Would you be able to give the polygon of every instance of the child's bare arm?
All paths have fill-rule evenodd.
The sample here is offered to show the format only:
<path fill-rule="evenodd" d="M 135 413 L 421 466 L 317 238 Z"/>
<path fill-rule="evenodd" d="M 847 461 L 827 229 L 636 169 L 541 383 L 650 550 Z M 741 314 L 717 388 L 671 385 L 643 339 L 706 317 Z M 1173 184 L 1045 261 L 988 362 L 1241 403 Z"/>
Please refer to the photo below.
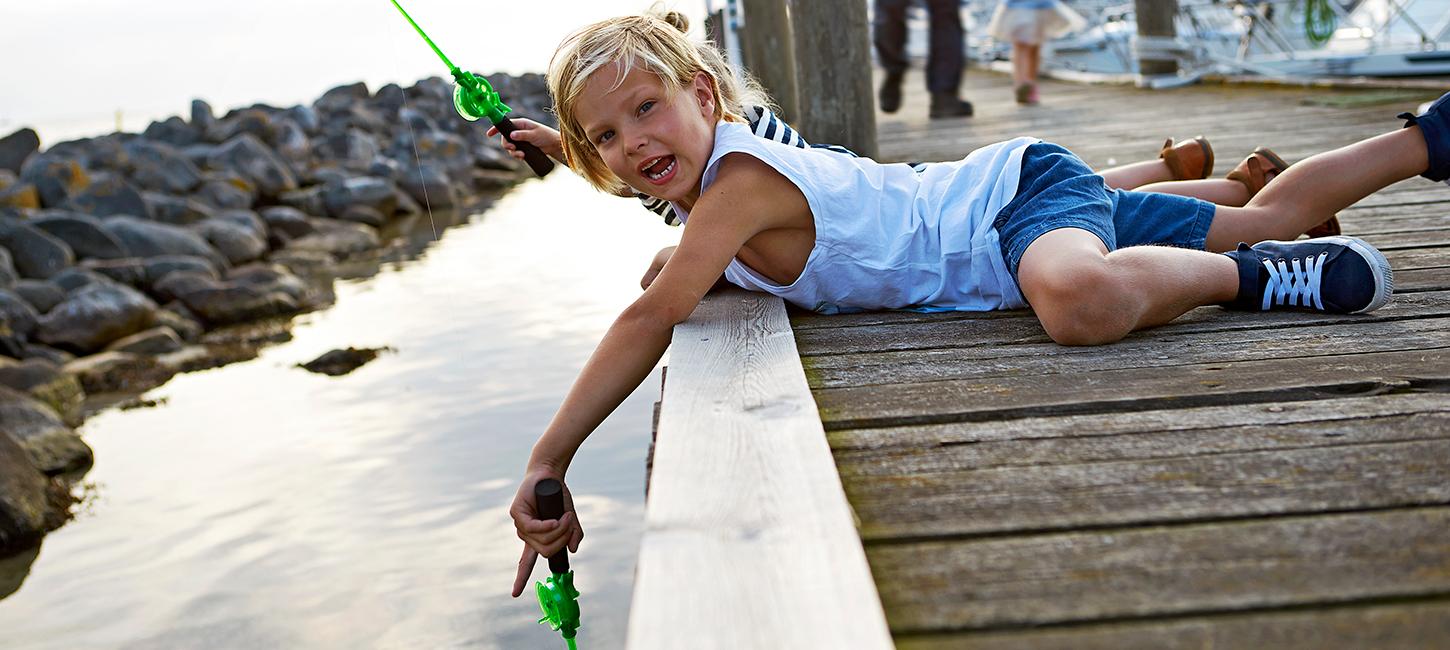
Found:
<path fill-rule="evenodd" d="M 697 203 L 679 245 L 649 288 L 616 319 L 576 380 L 557 413 L 535 446 L 511 511 L 519 537 L 526 542 L 512 595 L 519 596 L 539 554 L 551 555 L 566 546 L 576 550 L 583 533 L 571 508 L 559 522 L 538 520 L 532 486 L 542 478 L 562 479 L 577 449 L 598 424 L 604 420 L 651 371 L 668 346 L 674 325 L 685 320 L 747 240 L 774 223 L 779 204 L 771 200 L 771 192 L 761 192 L 759 174 L 775 174 L 752 165 L 723 168 L 716 182 Z"/>

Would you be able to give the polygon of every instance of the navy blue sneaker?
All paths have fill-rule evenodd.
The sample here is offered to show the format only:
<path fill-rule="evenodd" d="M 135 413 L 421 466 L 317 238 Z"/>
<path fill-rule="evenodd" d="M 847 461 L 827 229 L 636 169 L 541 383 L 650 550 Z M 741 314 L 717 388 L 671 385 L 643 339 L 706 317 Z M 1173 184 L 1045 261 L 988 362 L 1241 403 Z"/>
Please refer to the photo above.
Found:
<path fill-rule="evenodd" d="M 1429 167 L 1422 177 L 1435 181 L 1450 181 L 1450 93 L 1446 93 L 1434 102 L 1421 114 L 1417 116 L 1407 112 L 1399 114 L 1398 118 L 1407 120 L 1405 128 L 1418 125 L 1426 142 L 1429 155 Z"/>
<path fill-rule="evenodd" d="M 1393 291 L 1393 278 L 1390 266 L 1384 255 L 1364 241 L 1353 237 L 1337 236 L 1295 241 L 1263 241 L 1251 247 L 1241 242 L 1237 250 L 1223 253 L 1238 262 L 1240 285 L 1238 298 L 1224 306 L 1231 309 L 1260 311 L 1286 307 L 1334 313 L 1363 313 L 1377 309 L 1388 302 Z"/>

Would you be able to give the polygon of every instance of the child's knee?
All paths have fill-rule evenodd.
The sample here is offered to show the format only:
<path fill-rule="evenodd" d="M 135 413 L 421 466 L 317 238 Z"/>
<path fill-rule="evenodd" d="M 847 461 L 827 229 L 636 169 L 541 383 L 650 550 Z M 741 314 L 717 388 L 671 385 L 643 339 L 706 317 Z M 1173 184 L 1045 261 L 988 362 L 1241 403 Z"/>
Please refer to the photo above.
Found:
<path fill-rule="evenodd" d="M 1051 265 L 1034 274 L 1018 273 L 1023 280 L 1023 291 L 1047 333 L 1055 342 L 1065 345 L 1095 345 L 1119 340 L 1131 330 L 1129 302 L 1133 296 L 1126 285 L 1104 257 L 1065 264 Z"/>

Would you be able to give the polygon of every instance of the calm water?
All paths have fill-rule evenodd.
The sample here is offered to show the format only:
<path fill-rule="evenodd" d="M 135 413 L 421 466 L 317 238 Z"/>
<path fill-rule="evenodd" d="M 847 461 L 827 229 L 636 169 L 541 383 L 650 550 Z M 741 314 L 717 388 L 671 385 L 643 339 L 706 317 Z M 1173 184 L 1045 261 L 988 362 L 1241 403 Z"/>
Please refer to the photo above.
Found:
<path fill-rule="evenodd" d="M 47 537 L 23 587 L 0 604 L 0 648 L 563 648 L 556 634 L 534 623 L 539 614 L 530 594 L 515 601 L 508 594 L 521 546 L 506 515 L 528 452 L 593 346 L 618 312 L 639 293 L 637 281 L 652 253 L 678 236 L 633 201 L 599 195 L 563 170 L 516 188 L 470 223 L 450 229 L 417 260 L 388 266 L 375 277 L 340 283 L 336 307 L 298 318 L 294 341 L 270 347 L 255 361 L 177 377 L 146 396 L 166 403 L 151 409 L 106 412 L 89 420 L 80 431 L 96 451 L 97 464 L 87 476 L 99 493 L 88 513 Z M 643 466 L 659 380 L 657 371 L 586 443 L 569 476 L 587 536 L 574 561 L 584 614 L 583 649 L 621 646 L 643 509 Z M 348 376 L 333 378 L 308 373 L 292 365 L 346 345 L 397 348 Z"/>

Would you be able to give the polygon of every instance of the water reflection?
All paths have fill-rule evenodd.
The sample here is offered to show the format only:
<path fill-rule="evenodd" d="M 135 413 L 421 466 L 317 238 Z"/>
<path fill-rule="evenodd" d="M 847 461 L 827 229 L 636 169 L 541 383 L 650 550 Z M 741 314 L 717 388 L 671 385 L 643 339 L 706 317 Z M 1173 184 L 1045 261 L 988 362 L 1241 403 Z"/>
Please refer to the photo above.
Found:
<path fill-rule="evenodd" d="M 292 341 L 266 349 L 256 360 L 178 377 L 144 397 L 166 400 L 159 408 L 103 412 L 80 430 L 96 451 L 94 511 L 49 536 L 24 586 L 0 604 L 6 647 L 57 648 L 454 647 L 483 648 L 554 647 L 557 636 L 536 624 L 536 604 L 507 595 L 520 548 L 506 512 L 528 451 L 583 361 L 616 313 L 638 294 L 637 280 L 652 253 L 678 236 L 630 201 L 601 196 L 566 172 L 516 188 L 474 222 L 449 230 L 414 261 L 383 265 L 375 277 L 340 282 L 334 307 L 298 318 Z M 658 376 L 646 382 L 583 448 L 569 477 L 588 537 L 575 561 L 585 616 L 581 647 L 621 646 L 642 511 L 643 464 Z M 314 375 L 293 367 L 337 346 L 396 348 L 343 378 Z"/>

